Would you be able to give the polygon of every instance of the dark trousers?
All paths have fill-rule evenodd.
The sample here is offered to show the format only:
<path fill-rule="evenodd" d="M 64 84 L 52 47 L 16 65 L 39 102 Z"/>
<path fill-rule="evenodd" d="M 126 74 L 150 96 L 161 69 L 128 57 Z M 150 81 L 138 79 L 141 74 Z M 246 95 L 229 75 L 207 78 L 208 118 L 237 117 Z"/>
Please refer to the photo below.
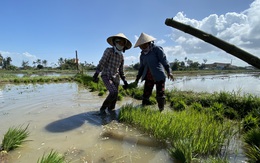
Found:
<path fill-rule="evenodd" d="M 158 103 L 158 107 L 161 109 L 163 109 L 165 101 L 165 80 L 160 81 L 156 82 L 153 80 L 145 80 L 143 95 L 143 104 L 146 104 L 147 101 L 149 104 L 149 99 L 152 94 L 153 88 L 155 84 L 156 86 L 156 98 Z"/>

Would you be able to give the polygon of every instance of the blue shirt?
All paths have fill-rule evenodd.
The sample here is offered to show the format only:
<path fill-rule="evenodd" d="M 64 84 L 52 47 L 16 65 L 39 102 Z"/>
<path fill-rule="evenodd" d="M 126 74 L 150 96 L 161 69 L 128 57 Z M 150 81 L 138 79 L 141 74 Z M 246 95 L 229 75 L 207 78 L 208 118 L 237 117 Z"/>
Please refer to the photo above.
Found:
<path fill-rule="evenodd" d="M 162 47 L 151 44 L 150 50 L 146 55 L 142 50 L 140 57 L 140 66 L 137 77 L 142 77 L 141 80 L 142 81 L 144 80 L 147 73 L 148 68 L 149 69 L 152 75 L 155 82 L 158 81 L 165 80 L 166 78 L 165 70 L 168 74 L 171 72 L 169 63 L 164 52 Z"/>

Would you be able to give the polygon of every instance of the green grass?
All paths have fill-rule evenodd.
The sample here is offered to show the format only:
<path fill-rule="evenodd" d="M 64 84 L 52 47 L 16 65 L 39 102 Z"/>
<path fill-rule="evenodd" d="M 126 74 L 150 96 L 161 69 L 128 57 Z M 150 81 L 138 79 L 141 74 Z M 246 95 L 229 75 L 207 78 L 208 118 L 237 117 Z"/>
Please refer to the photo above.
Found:
<path fill-rule="evenodd" d="M 9 128 L 2 141 L 1 147 L 1 151 L 5 151 L 7 152 L 11 150 L 15 149 L 21 146 L 22 143 L 26 141 L 25 139 L 29 136 L 29 132 L 27 131 L 28 127 L 28 124 L 27 127 L 23 128 L 19 127 L 13 127 Z"/>
<path fill-rule="evenodd" d="M 38 159 L 37 163 L 65 163 L 65 157 L 61 155 L 57 152 L 52 150 L 49 154 L 46 155 L 45 153 L 41 158 Z"/>

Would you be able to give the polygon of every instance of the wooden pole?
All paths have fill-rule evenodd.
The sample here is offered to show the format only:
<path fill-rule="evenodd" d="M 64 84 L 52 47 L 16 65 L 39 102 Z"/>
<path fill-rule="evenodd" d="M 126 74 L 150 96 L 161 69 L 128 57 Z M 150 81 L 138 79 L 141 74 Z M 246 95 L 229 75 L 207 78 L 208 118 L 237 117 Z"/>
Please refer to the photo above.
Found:
<path fill-rule="evenodd" d="M 172 27 L 180 30 L 186 33 L 190 34 L 207 42 L 227 52 L 240 59 L 257 68 L 260 69 L 260 59 L 257 57 L 237 47 L 209 34 L 190 26 L 179 22 L 174 20 L 171 18 L 167 18 L 165 22 L 165 24 Z"/>
<path fill-rule="evenodd" d="M 76 55 L 76 67 L 79 72 L 78 58 L 77 50 L 75 51 Z"/>

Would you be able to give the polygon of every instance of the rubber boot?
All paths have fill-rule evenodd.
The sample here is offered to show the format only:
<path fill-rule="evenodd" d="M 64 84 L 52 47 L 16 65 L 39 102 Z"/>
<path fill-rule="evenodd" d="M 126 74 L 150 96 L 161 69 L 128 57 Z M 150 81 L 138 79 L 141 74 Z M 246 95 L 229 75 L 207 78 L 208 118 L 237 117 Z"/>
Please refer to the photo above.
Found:
<path fill-rule="evenodd" d="M 113 101 L 112 101 L 108 108 L 108 111 L 110 114 L 111 115 L 115 114 L 115 108 L 117 100 L 117 99 Z"/>
<path fill-rule="evenodd" d="M 166 102 L 164 97 L 160 97 L 162 98 L 157 98 L 158 107 L 161 113 L 164 109 L 165 102 Z"/>
<path fill-rule="evenodd" d="M 100 112 L 99 115 L 104 116 L 106 115 L 106 108 L 108 107 L 103 106 L 100 108 Z"/>
<path fill-rule="evenodd" d="M 152 105 L 152 103 L 149 99 L 145 98 L 142 100 L 142 106 Z"/>

